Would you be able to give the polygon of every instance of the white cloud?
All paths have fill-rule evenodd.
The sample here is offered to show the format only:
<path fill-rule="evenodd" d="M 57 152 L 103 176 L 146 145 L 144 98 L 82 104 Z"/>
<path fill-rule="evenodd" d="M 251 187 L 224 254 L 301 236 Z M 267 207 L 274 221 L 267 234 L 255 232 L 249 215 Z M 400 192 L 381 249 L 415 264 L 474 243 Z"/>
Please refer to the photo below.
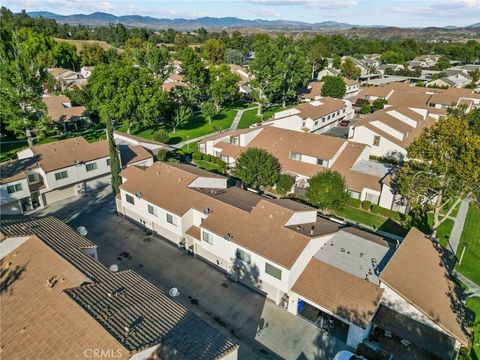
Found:
<path fill-rule="evenodd" d="M 260 9 L 254 12 L 254 14 L 260 18 L 272 18 L 280 16 L 280 12 L 275 9 L 269 8 L 265 9 Z"/>
<path fill-rule="evenodd" d="M 250 3 L 255 4 L 273 6 L 305 6 L 310 8 L 325 9 L 336 9 L 350 7 L 354 6 L 358 4 L 357 0 L 336 0 L 338 1 L 330 0 L 248 0 Z"/>

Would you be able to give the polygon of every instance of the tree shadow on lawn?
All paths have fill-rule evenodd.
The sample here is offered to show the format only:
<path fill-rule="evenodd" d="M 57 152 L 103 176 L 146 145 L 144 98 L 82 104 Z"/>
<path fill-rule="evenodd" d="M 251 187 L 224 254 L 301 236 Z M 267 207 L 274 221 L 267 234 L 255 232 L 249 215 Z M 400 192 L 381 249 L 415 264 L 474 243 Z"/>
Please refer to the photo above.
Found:
<path fill-rule="evenodd" d="M 401 236 L 406 236 L 409 230 L 391 219 L 386 219 L 385 221 L 377 230 L 386 232 L 394 234 Z"/>

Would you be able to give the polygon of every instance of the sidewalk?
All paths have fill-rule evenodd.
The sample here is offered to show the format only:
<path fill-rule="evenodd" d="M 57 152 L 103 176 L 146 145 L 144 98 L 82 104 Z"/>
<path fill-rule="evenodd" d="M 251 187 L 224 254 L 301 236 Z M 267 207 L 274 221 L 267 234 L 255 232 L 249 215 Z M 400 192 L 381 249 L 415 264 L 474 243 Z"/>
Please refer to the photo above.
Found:
<path fill-rule="evenodd" d="M 454 219 L 454 225 L 451 234 L 449 242 L 449 247 L 453 254 L 456 254 L 460 241 L 461 236 L 465 222 L 469 207 L 470 200 L 471 199 L 467 198 L 461 201 L 459 210 L 457 215 Z"/>
<path fill-rule="evenodd" d="M 252 110 L 257 108 L 257 106 L 249 108 L 238 110 L 233 122 L 230 128 L 230 130 L 236 130 L 238 126 L 242 116 L 244 112 L 248 110 Z"/>

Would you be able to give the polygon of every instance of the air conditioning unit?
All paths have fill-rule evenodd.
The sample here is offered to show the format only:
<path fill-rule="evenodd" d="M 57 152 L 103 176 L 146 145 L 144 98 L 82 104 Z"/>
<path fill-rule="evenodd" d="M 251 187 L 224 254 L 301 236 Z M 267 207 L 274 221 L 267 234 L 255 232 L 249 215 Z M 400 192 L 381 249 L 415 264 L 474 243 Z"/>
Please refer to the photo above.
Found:
<path fill-rule="evenodd" d="M 86 192 L 86 190 L 85 183 L 83 182 L 76 185 L 76 190 L 77 194 L 82 194 Z"/>

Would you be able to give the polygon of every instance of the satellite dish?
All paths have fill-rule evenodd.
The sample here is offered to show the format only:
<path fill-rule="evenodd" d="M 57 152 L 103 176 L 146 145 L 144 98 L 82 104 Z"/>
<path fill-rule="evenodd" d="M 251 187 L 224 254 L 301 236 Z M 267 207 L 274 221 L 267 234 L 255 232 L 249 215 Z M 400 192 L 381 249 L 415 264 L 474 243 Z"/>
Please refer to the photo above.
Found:
<path fill-rule="evenodd" d="M 169 292 L 170 297 L 174 298 L 175 297 L 179 296 L 180 294 L 180 293 L 176 287 L 174 287 L 170 289 Z"/>
<path fill-rule="evenodd" d="M 84 226 L 79 226 L 78 228 L 77 226 L 77 231 L 80 235 L 85 236 L 86 236 L 88 232 Z"/>
<path fill-rule="evenodd" d="M 109 267 L 110 271 L 114 272 L 117 272 L 119 269 L 117 264 L 113 264 Z"/>

